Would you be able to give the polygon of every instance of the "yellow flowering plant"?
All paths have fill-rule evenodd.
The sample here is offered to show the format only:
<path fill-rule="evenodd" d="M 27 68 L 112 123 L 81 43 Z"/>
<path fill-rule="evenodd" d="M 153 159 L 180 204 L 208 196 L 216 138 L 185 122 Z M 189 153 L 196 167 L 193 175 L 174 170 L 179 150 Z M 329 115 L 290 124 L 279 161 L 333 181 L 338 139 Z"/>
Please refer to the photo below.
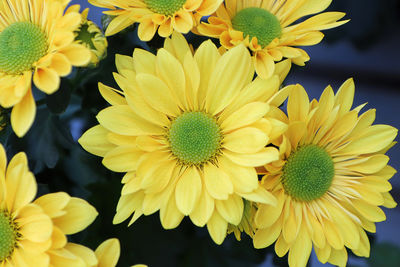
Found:
<path fill-rule="evenodd" d="M 352 259 L 362 259 L 370 266 L 398 266 L 400 253 L 392 227 L 398 224 L 396 213 L 398 185 L 395 178 L 399 155 L 396 140 L 399 121 L 393 108 L 397 106 L 398 92 L 386 90 L 397 81 L 389 74 L 397 69 L 381 61 L 397 43 L 387 38 L 384 53 L 379 49 L 379 60 L 358 56 L 360 52 L 349 46 L 349 40 L 357 38 L 356 45 L 371 45 L 379 39 L 380 25 L 389 25 L 394 6 L 375 5 L 363 23 L 346 0 L 77 0 L 3 0 L 0 5 L 0 267 L 5 267 L 226 266 L 282 266 L 301 267 L 327 263 L 337 266 L 349 266 Z"/>

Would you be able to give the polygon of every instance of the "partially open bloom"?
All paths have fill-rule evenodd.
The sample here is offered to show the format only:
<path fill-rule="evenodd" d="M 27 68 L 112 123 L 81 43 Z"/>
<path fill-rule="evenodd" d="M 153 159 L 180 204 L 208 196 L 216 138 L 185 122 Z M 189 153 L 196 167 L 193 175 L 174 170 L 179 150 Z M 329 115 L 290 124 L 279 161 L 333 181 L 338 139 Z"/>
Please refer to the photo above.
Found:
<path fill-rule="evenodd" d="M 327 87 L 319 99 L 310 101 L 305 90 L 299 85 L 290 92 L 287 109 L 288 116 L 282 113 L 275 115 L 288 125 L 288 130 L 276 145 L 280 148 L 280 159 L 265 165 L 265 175 L 262 180 L 264 188 L 271 192 L 278 200 L 278 206 L 259 205 L 255 218 L 255 223 L 258 229 L 254 237 L 254 247 L 261 248 L 268 246 L 275 242 L 275 250 L 278 256 L 283 257 L 289 250 L 289 266 L 306 266 L 310 254 L 313 246 L 319 260 L 323 263 L 328 262 L 335 265 L 345 266 L 347 261 L 347 247 L 357 256 L 369 257 L 370 244 L 365 231 L 375 232 L 375 223 L 386 220 L 385 214 L 378 206 L 394 208 L 396 204 L 389 192 L 392 187 L 388 180 L 397 172 L 388 165 L 389 157 L 384 154 L 393 145 L 393 141 L 397 134 L 397 129 L 387 125 L 372 125 L 375 118 L 375 110 L 369 110 L 360 115 L 360 111 L 364 105 L 359 106 L 351 110 L 354 94 L 354 82 L 350 78 L 341 87 L 335 95 L 331 87 Z"/>
<path fill-rule="evenodd" d="M 71 243 L 67 243 L 66 250 L 73 254 L 77 256 L 82 260 L 79 266 L 86 267 L 114 267 L 117 265 L 120 255 L 120 241 L 116 238 L 112 238 L 105 241 L 99 245 L 95 251 L 88 248 L 79 244 Z M 142 264 L 138 264 L 131 267 L 148 267 Z"/>
<path fill-rule="evenodd" d="M 28 168 L 26 155 L 21 152 L 14 156 L 7 166 L 7 159 L 4 149 L 0 144 L 0 235 L 1 239 L 0 246 L 0 266 L 25 266 L 32 267 L 65 266 L 65 261 L 72 264 L 68 266 L 81 266 L 74 264 L 79 262 L 81 258 L 65 252 L 67 241 L 66 235 L 73 234 L 81 231 L 94 221 L 97 215 L 96 209 L 82 199 L 71 197 L 63 192 L 44 195 L 32 202 L 37 192 L 37 186 L 35 178 Z"/>
<path fill-rule="evenodd" d="M 197 25 L 201 17 L 210 15 L 214 12 L 222 2 L 222 0 L 137 0 L 133 1 L 119 0 L 89 0 L 90 3 L 96 6 L 111 9 L 103 13 L 116 17 L 110 23 L 106 30 L 106 36 L 114 35 L 124 29 L 136 22 L 139 22 L 138 32 L 139 38 L 143 41 L 148 41 L 152 39 L 158 29 L 159 36 L 166 37 L 171 35 L 174 30 L 181 33 L 188 33 L 193 27 Z"/>
<path fill-rule="evenodd" d="M 274 72 L 274 62 L 282 60 L 282 58 L 290 58 L 293 63 L 303 66 L 305 62 L 309 60 L 309 55 L 302 49 L 296 47 L 299 46 L 309 46 L 317 44 L 323 39 L 323 34 L 319 31 L 339 26 L 348 21 L 338 21 L 346 14 L 339 12 L 326 12 L 314 16 L 296 24 L 293 24 L 303 18 L 310 15 L 321 12 L 327 8 L 330 4 L 332 0 L 290 0 L 286 1 L 264 0 L 225 0 L 225 3 L 220 6 L 216 12 L 208 18 L 208 23 L 201 23 L 198 27 L 196 31 L 203 35 L 218 38 L 222 46 L 228 49 L 235 47 L 240 44 L 245 44 L 252 52 L 255 68 L 258 75 L 264 78 L 270 77 Z"/>
<path fill-rule="evenodd" d="M 79 27 L 81 20 L 81 15 L 75 11 L 63 16 L 64 6 L 61 2 L 44 0 L 24 0 L 16 1 L 9 0 L 0 2 L 0 105 L 5 108 L 13 107 L 11 115 L 11 124 L 15 133 L 20 137 L 28 131 L 34 120 L 36 112 L 36 105 L 31 92 L 32 79 L 37 88 L 47 94 L 53 94 L 60 86 L 60 76 L 67 76 L 71 71 L 73 66 L 81 66 L 87 64 L 90 58 L 89 50 L 74 41 L 74 31 Z"/>
<path fill-rule="evenodd" d="M 239 46 L 221 56 L 213 43 L 209 40 L 203 43 L 193 55 L 188 44 L 182 35 L 175 33 L 155 55 L 140 49 L 135 49 L 132 57 L 119 55 L 116 59 L 118 73 L 113 74 L 122 91 L 99 84 L 100 93 L 112 105 L 97 114 L 99 124 L 88 130 L 78 141 L 88 151 L 104 158 L 102 163 L 112 171 L 127 172 L 122 181 L 124 185 L 113 223 L 121 223 L 134 213 L 129 225 L 143 215 L 149 215 L 160 210 L 160 220 L 165 229 L 177 228 L 184 216 L 189 216 L 194 224 L 201 227 L 207 224 L 209 233 L 216 243 L 221 244 L 226 236 L 228 223 L 237 226 L 243 218 L 244 199 L 274 205 L 275 199 L 259 183 L 255 167 L 277 160 L 279 156 L 277 149 L 266 146 L 286 130 L 286 125 L 278 120 L 269 118 L 269 112 L 273 112 L 286 98 L 290 88 L 279 90 L 280 80 L 277 74 L 267 80 L 257 79 L 253 81 L 254 71 L 250 55 L 244 46 Z"/>
<path fill-rule="evenodd" d="M 82 13 L 82 21 L 80 26 L 75 33 L 76 37 L 75 38 L 77 42 L 83 45 L 90 50 L 91 54 L 91 58 L 89 64 L 89 66 L 95 67 L 97 64 L 107 56 L 107 50 L 108 44 L 107 40 L 102 31 L 93 21 L 87 19 L 88 14 L 90 9 L 86 8 Z M 79 12 L 80 6 L 78 5 L 74 5 L 69 7 L 66 13 L 72 12 Z"/>

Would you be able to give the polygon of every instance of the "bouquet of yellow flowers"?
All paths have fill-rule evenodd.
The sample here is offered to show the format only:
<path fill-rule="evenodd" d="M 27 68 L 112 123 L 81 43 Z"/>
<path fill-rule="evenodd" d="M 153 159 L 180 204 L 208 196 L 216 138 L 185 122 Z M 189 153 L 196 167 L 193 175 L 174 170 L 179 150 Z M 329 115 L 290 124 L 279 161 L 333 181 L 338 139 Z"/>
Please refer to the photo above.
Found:
<path fill-rule="evenodd" d="M 296 74 L 307 72 L 312 61 L 312 48 L 324 39 L 323 31 L 348 23 L 345 12 L 329 11 L 332 0 L 97 0 L 80 1 L 60 0 L 5 0 L 0 3 L 0 126 L 1 130 L 0 163 L 0 266 L 9 267 L 103 267 L 128 266 L 140 262 L 153 266 L 259 266 L 269 254 L 279 266 L 306 267 L 313 249 L 319 262 L 346 267 L 350 255 L 369 258 L 371 250 L 371 234 L 376 232 L 375 223 L 385 221 L 387 217 L 381 207 L 393 208 L 397 205 L 390 192 L 392 185 L 389 181 L 397 171 L 389 163 L 387 152 L 395 143 L 398 129 L 384 124 L 375 124 L 375 109 L 364 109 L 366 104 L 358 105 L 353 78 L 346 79 L 336 91 L 330 86 L 317 89 L 316 97 L 296 81 Z"/>

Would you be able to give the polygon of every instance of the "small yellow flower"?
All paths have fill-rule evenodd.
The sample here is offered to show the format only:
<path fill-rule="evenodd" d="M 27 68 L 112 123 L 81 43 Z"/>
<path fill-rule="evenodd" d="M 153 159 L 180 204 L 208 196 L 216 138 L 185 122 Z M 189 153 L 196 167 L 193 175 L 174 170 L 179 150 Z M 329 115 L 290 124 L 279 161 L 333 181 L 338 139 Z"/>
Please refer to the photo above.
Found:
<path fill-rule="evenodd" d="M 227 52 L 221 56 L 216 47 L 210 40 L 204 42 L 194 54 L 182 34 L 174 33 L 171 38 L 166 39 L 164 47 L 155 55 L 140 49 L 135 49 L 133 57 L 118 55 L 116 61 L 118 72 L 114 76 L 122 92 L 99 83 L 100 94 L 112 105 L 96 115 L 100 124 L 88 130 L 78 141 L 88 151 L 104 158 L 102 163 L 109 169 L 119 172 L 127 172 L 122 181 L 124 185 L 113 223 L 121 223 L 134 213 L 129 225 L 143 215 L 149 215 L 160 210 L 160 219 L 163 227 L 169 229 L 177 227 L 185 216 L 189 216 L 195 225 L 202 227 L 206 225 L 211 236 L 216 243 L 221 244 L 227 233 L 228 223 L 237 226 L 242 220 L 245 200 L 274 204 L 276 200 L 260 186 L 255 168 L 278 158 L 278 150 L 265 146 L 280 136 L 286 128 L 285 124 L 264 115 L 274 112 L 285 99 L 290 88 L 278 90 L 282 79 L 288 71 L 290 64 L 282 65 L 281 72 L 267 80 L 257 79 L 253 81 L 254 71 L 250 55 L 243 45 Z"/>
<path fill-rule="evenodd" d="M 326 12 L 311 17 L 302 22 L 295 24 L 294 23 L 306 16 L 321 12 L 327 8 L 330 4 L 332 0 L 290 0 L 286 1 L 264 0 L 227 0 L 218 9 L 215 13 L 208 18 L 208 23 L 201 23 L 195 32 L 206 36 L 219 38 L 221 45 L 228 49 L 235 47 L 240 44 L 245 44 L 252 52 L 256 71 L 258 75 L 264 78 L 270 77 L 274 72 L 274 62 L 282 60 L 282 58 L 290 58 L 294 64 L 303 66 L 305 62 L 309 60 L 309 55 L 302 49 L 294 47 L 298 46 L 309 46 L 317 44 L 323 39 L 323 34 L 319 31 L 336 27 L 348 22 L 346 21 L 337 21 L 346 14 L 339 12 Z"/>
<path fill-rule="evenodd" d="M 7 166 L 7 160 L 4 148 L 0 144 L 0 235 L 1 239 L 0 246 L 0 266 L 30 266 L 34 267 L 67 266 L 63 264 L 69 262 L 73 266 L 80 266 L 75 264 L 80 261 L 79 257 L 64 252 L 67 244 L 67 235 L 74 234 L 81 231 L 94 221 L 97 215 L 96 209 L 82 199 L 71 197 L 63 192 L 44 195 L 34 201 L 33 200 L 37 192 L 37 186 L 34 175 L 29 170 L 26 155 L 21 152 L 14 156 Z"/>
<path fill-rule="evenodd" d="M 9 0 L 1 2 L 0 7 L 0 105 L 5 108 L 13 108 L 11 114 L 11 125 L 17 136 L 21 137 L 28 131 L 34 120 L 36 112 L 36 105 L 31 92 L 32 79 L 37 88 L 47 94 L 53 94 L 60 86 L 60 77 L 67 76 L 71 71 L 73 66 L 82 66 L 87 64 L 90 59 L 90 53 L 88 49 L 74 41 L 74 33 L 79 27 L 81 20 L 81 14 L 73 12 L 63 15 L 64 6 L 61 2 L 44 0 L 26 0 L 14 1 Z"/>
<path fill-rule="evenodd" d="M 174 30 L 181 33 L 188 33 L 200 21 L 201 17 L 210 15 L 216 10 L 223 0 L 137 0 L 133 1 L 119 0 L 88 0 L 92 4 L 104 8 L 111 9 L 103 13 L 116 17 L 110 23 L 106 30 L 106 36 L 114 35 L 124 29 L 136 22 L 139 22 L 138 32 L 139 38 L 143 41 L 148 41 L 152 39 L 158 29 L 159 36 L 166 37 L 171 35 Z"/>
<path fill-rule="evenodd" d="M 66 250 L 81 259 L 83 264 L 79 265 L 85 267 L 114 267 L 117 265 L 120 255 L 120 244 L 119 240 L 115 238 L 112 238 L 105 241 L 94 251 L 86 247 L 79 244 L 71 243 L 67 243 Z M 142 264 L 138 264 L 131 267 L 148 267 Z"/>
<path fill-rule="evenodd" d="M 397 205 L 389 192 L 392 187 L 388 180 L 397 172 L 388 165 L 389 157 L 384 154 L 393 145 L 393 141 L 397 134 L 397 129 L 387 125 L 372 125 L 375 118 L 375 109 L 369 110 L 359 116 L 362 105 L 351 110 L 355 90 L 353 80 L 349 79 L 341 87 L 335 95 L 331 87 L 327 87 L 318 101 L 314 99 L 310 103 L 306 91 L 299 85 L 293 88 L 289 96 L 287 110 L 288 116 L 282 113 L 276 113 L 276 117 L 288 124 L 288 130 L 276 144 L 280 150 L 280 159 L 265 165 L 264 176 L 262 180 L 264 188 L 271 192 L 279 200 L 276 207 L 259 204 L 255 217 L 255 224 L 258 228 L 253 239 L 255 248 L 264 248 L 276 241 L 275 250 L 278 256 L 283 257 L 289 250 L 289 266 L 306 266 L 313 246 L 319 260 L 323 263 L 329 263 L 340 266 L 345 266 L 347 261 L 347 247 L 357 256 L 369 257 L 370 243 L 364 230 L 375 233 L 375 223 L 386 220 L 385 214 L 378 206 L 393 208 Z"/>
<path fill-rule="evenodd" d="M 75 31 L 76 35 L 75 39 L 80 43 L 90 50 L 91 54 L 91 58 L 89 66 L 94 67 L 98 65 L 99 61 L 103 60 L 107 55 L 107 51 L 108 43 L 106 38 L 101 30 L 94 22 L 87 19 L 88 14 L 89 10 L 87 7 L 82 13 L 82 20 L 81 24 L 79 28 L 76 32 Z M 73 12 L 79 12 L 80 6 L 78 5 L 74 5 L 69 7 L 66 13 Z"/>

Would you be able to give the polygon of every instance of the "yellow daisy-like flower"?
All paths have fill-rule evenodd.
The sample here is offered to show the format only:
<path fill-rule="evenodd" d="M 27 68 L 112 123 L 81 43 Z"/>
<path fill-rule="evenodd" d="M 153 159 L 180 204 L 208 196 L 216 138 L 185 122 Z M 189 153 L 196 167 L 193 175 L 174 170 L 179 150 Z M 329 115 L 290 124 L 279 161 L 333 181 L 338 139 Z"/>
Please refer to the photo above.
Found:
<path fill-rule="evenodd" d="M 139 38 L 143 41 L 148 41 L 152 39 L 158 29 L 159 36 L 166 37 L 171 35 L 174 30 L 181 33 L 188 33 L 200 21 L 201 17 L 210 15 L 216 10 L 223 0 L 128 0 L 89 0 L 90 3 L 96 6 L 111 9 L 103 13 L 116 17 L 110 23 L 105 31 L 106 36 L 114 35 L 124 29 L 136 22 L 139 22 L 138 32 Z"/>
<path fill-rule="evenodd" d="M 388 191 L 392 188 L 388 180 L 397 172 L 387 164 L 389 159 L 384 153 L 393 145 L 393 141 L 397 134 L 397 129 L 387 125 L 372 125 L 375 118 L 375 109 L 358 115 L 364 104 L 351 110 L 354 96 L 354 82 L 350 78 L 341 87 L 335 95 L 331 87 L 326 88 L 319 99 L 310 102 L 306 92 L 300 85 L 294 88 L 289 96 L 287 111 L 288 118 L 283 113 L 276 115 L 289 125 L 288 130 L 277 145 L 280 149 L 280 160 L 265 165 L 266 173 L 262 180 L 264 188 L 271 192 L 278 200 L 278 206 L 259 205 L 255 218 L 255 223 L 258 228 L 253 239 L 255 248 L 264 248 L 276 241 L 275 250 L 278 256 L 283 257 L 289 250 L 289 266 L 306 266 L 313 246 L 321 263 L 329 262 L 335 265 L 345 266 L 347 261 L 346 247 L 351 249 L 358 256 L 368 257 L 370 246 L 366 231 L 375 232 L 375 223 L 386 220 L 385 214 L 378 206 L 393 208 L 396 204 Z"/>
<path fill-rule="evenodd" d="M 67 243 L 66 250 L 67 250 L 75 255 L 79 256 L 82 261 L 80 266 L 87 267 L 114 267 L 117 265 L 120 255 L 120 244 L 119 240 L 115 238 L 112 238 L 105 241 L 94 251 L 86 247 L 79 244 L 71 243 Z M 148 267 L 142 264 L 138 264 L 131 267 Z"/>
<path fill-rule="evenodd" d="M 256 79 L 252 82 L 254 71 L 250 55 L 244 46 L 239 46 L 221 56 L 212 41 L 203 42 L 194 55 L 182 34 L 175 33 L 155 55 L 140 49 L 135 49 L 132 57 L 119 55 L 116 59 L 118 72 L 114 76 L 122 91 L 99 84 L 100 93 L 112 106 L 101 111 L 96 117 L 100 124 L 88 130 L 78 141 L 88 151 L 104 158 L 102 163 L 112 171 L 127 172 L 122 181 L 124 185 L 113 223 L 121 223 L 134 213 L 129 225 L 142 215 L 149 215 L 159 210 L 161 223 L 165 229 L 177 228 L 184 216 L 189 216 L 194 224 L 201 227 L 207 224 L 210 235 L 216 243 L 221 244 L 226 236 L 228 224 L 237 225 L 242 221 L 244 199 L 269 204 L 276 204 L 273 196 L 260 186 L 255 168 L 278 159 L 280 153 L 274 148 L 265 146 L 286 130 L 286 124 L 268 117 L 287 97 L 289 87 L 278 91 L 280 80 L 276 74 L 269 80 Z M 284 66 L 284 74 L 289 70 Z"/>
<path fill-rule="evenodd" d="M 208 23 L 201 23 L 198 27 L 196 32 L 206 36 L 219 38 L 221 45 L 227 49 L 230 49 L 242 43 L 246 45 L 252 52 L 256 71 L 258 75 L 264 78 L 270 77 L 274 72 L 274 62 L 282 60 L 282 58 L 290 58 L 294 64 L 303 66 L 305 62 L 309 60 L 308 54 L 302 49 L 293 46 L 309 46 L 317 44 L 323 39 L 323 34 L 319 31 L 339 26 L 348 21 L 338 21 L 346 14 L 339 12 L 327 12 L 316 15 L 301 22 L 296 24 L 292 24 L 306 16 L 321 12 L 327 8 L 330 4 L 332 0 L 290 0 L 286 1 L 266 0 L 227 0 L 218 9 L 215 14 L 211 15 L 208 19 Z"/>
<path fill-rule="evenodd" d="M 56 266 L 66 266 L 62 264 L 68 259 L 71 263 L 79 262 L 79 257 L 65 253 L 65 247 L 67 243 L 66 235 L 77 233 L 91 224 L 97 215 L 96 210 L 84 200 L 71 197 L 67 194 L 62 192 L 44 195 L 32 202 L 37 192 L 37 186 L 35 178 L 28 168 L 27 159 L 25 153 L 19 153 L 13 157 L 7 167 L 7 160 L 4 148 L 0 145 L 0 266 L 8 267 L 17 266 L 39 267 Z"/>
<path fill-rule="evenodd" d="M 90 9 L 86 8 L 82 13 L 82 20 L 81 24 L 79 28 L 76 32 L 76 36 L 75 39 L 81 44 L 82 44 L 89 49 L 91 53 L 91 57 L 89 66 L 94 67 L 98 65 L 99 61 L 103 60 L 107 55 L 107 51 L 108 43 L 106 38 L 101 30 L 94 22 L 87 19 L 88 14 Z M 66 13 L 73 12 L 79 12 L 81 6 L 77 5 L 72 5 L 74 6 L 69 7 Z"/>
<path fill-rule="evenodd" d="M 90 51 L 74 41 L 74 32 L 79 27 L 81 20 L 81 15 L 75 11 L 63 16 L 64 5 L 57 1 L 39 0 L 7 0 L 0 3 L 0 105 L 5 108 L 13 107 L 11 115 L 11 124 L 15 133 L 20 137 L 28 131 L 34 120 L 36 110 L 36 106 L 31 90 L 32 77 L 37 88 L 48 94 L 54 93 L 59 88 L 60 76 L 66 76 L 71 72 L 72 66 L 81 66 L 87 64 L 90 59 Z"/>

